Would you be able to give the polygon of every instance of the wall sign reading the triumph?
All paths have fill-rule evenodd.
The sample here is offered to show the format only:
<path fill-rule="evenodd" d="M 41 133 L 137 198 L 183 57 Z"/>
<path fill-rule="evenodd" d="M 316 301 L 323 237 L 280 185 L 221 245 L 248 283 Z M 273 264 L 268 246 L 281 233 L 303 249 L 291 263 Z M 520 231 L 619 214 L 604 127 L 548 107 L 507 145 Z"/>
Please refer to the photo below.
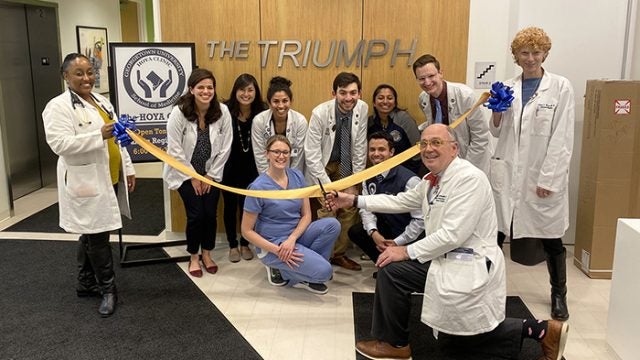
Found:
<path fill-rule="evenodd" d="M 187 79 L 195 64 L 195 43 L 110 43 L 111 64 L 110 73 L 113 80 L 110 96 L 118 114 L 126 114 L 135 118 L 136 125 L 142 135 L 152 143 L 166 151 L 167 146 L 166 129 L 166 122 L 173 106 L 186 89 Z M 127 147 L 134 162 L 155 161 L 154 157 L 134 142 Z"/>
<path fill-rule="evenodd" d="M 260 50 L 261 67 L 265 68 L 270 57 L 277 57 L 279 68 L 283 66 L 284 61 L 290 61 L 296 68 L 305 67 L 312 65 L 319 68 L 324 68 L 332 65 L 349 67 L 355 62 L 355 67 L 367 67 L 372 59 L 388 56 L 390 67 L 394 67 L 399 56 L 406 56 L 406 66 L 410 67 L 413 63 L 417 46 L 417 39 L 413 39 L 410 44 L 402 44 L 400 39 L 396 39 L 391 47 L 388 40 L 375 39 L 371 40 L 361 40 L 350 49 L 347 40 L 331 40 L 329 44 L 323 43 L 319 40 L 306 40 L 304 44 L 298 40 L 260 40 L 256 42 Z M 205 45 L 209 48 L 209 59 L 216 57 L 222 60 L 226 57 L 244 59 L 248 58 L 251 41 L 245 40 L 232 41 L 216 40 L 208 40 Z"/>

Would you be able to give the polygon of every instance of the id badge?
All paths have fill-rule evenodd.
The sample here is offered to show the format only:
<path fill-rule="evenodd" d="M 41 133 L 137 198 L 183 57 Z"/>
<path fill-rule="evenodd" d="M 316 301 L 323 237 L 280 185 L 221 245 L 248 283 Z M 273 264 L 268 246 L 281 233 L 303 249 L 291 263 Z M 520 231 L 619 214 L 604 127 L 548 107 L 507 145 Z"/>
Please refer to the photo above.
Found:
<path fill-rule="evenodd" d="M 474 257 L 474 252 L 472 248 L 467 248 L 461 247 L 453 250 L 446 254 L 448 259 L 466 261 L 473 261 Z"/>
<path fill-rule="evenodd" d="M 292 148 L 291 157 L 297 157 L 299 154 L 299 150 L 295 148 L 293 150 Z"/>

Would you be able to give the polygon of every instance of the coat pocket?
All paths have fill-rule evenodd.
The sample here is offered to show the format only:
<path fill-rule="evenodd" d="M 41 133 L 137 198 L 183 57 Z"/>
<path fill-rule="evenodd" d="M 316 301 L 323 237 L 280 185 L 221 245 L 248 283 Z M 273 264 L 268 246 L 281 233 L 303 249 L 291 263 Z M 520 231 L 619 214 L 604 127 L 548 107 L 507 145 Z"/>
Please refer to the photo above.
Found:
<path fill-rule="evenodd" d="M 506 161 L 501 159 L 495 158 L 490 158 L 490 165 L 489 178 L 491 186 L 493 190 L 499 192 L 503 191 L 504 185 L 506 181 L 507 173 L 507 166 Z"/>
<path fill-rule="evenodd" d="M 69 165 L 67 168 L 65 189 L 72 197 L 81 198 L 95 197 L 99 195 L 98 181 L 96 164 L 88 164 L 84 165 Z"/>

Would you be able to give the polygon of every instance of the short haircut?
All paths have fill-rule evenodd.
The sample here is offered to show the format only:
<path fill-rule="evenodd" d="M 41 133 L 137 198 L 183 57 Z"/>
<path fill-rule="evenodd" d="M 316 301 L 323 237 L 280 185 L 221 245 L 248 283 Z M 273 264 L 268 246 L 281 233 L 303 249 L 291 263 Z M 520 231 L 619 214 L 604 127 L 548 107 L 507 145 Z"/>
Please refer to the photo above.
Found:
<path fill-rule="evenodd" d="M 433 55 L 429 54 L 427 54 L 420 56 L 413 64 L 413 71 L 415 76 L 416 70 L 416 69 L 424 66 L 430 63 L 433 63 L 435 67 L 439 72 L 440 70 L 440 64 L 438 60 Z"/>
<path fill-rule="evenodd" d="M 394 150 L 394 145 L 395 143 L 393 137 L 388 133 L 384 131 L 377 131 L 372 133 L 368 136 L 368 140 L 367 143 L 368 143 L 373 139 L 382 139 L 387 140 L 388 146 L 389 146 L 389 150 Z"/>
<path fill-rule="evenodd" d="M 517 57 L 516 55 L 522 48 L 529 47 L 535 50 L 539 50 L 548 53 L 552 46 L 551 40 L 543 29 L 536 27 L 528 27 L 519 31 L 515 36 L 511 44 L 511 52 L 517 64 Z"/>
<path fill-rule="evenodd" d="M 343 88 L 353 83 L 357 83 L 358 91 L 361 91 L 362 86 L 360 80 L 357 75 L 353 73 L 345 72 L 340 72 L 335 78 L 333 82 L 333 91 L 336 92 L 338 88 Z"/>

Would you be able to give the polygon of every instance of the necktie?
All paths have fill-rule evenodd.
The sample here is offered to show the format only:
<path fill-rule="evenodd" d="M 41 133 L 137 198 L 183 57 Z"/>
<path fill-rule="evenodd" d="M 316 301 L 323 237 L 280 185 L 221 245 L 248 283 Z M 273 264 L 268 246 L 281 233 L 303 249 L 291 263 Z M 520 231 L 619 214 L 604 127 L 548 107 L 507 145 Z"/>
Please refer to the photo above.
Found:
<path fill-rule="evenodd" d="M 434 187 L 437 186 L 439 180 L 439 176 L 432 173 L 430 173 L 423 179 L 430 181 L 430 187 Z"/>
<path fill-rule="evenodd" d="M 435 103 L 435 112 L 436 110 L 435 117 L 435 123 L 439 124 L 443 122 L 443 116 L 440 101 L 436 99 L 435 99 L 434 105 Z"/>
<path fill-rule="evenodd" d="M 340 119 L 341 123 L 340 140 L 340 156 L 339 173 L 341 178 L 349 177 L 352 173 L 351 150 L 350 137 L 349 128 L 346 123 L 349 119 L 348 117 L 344 117 Z"/>

